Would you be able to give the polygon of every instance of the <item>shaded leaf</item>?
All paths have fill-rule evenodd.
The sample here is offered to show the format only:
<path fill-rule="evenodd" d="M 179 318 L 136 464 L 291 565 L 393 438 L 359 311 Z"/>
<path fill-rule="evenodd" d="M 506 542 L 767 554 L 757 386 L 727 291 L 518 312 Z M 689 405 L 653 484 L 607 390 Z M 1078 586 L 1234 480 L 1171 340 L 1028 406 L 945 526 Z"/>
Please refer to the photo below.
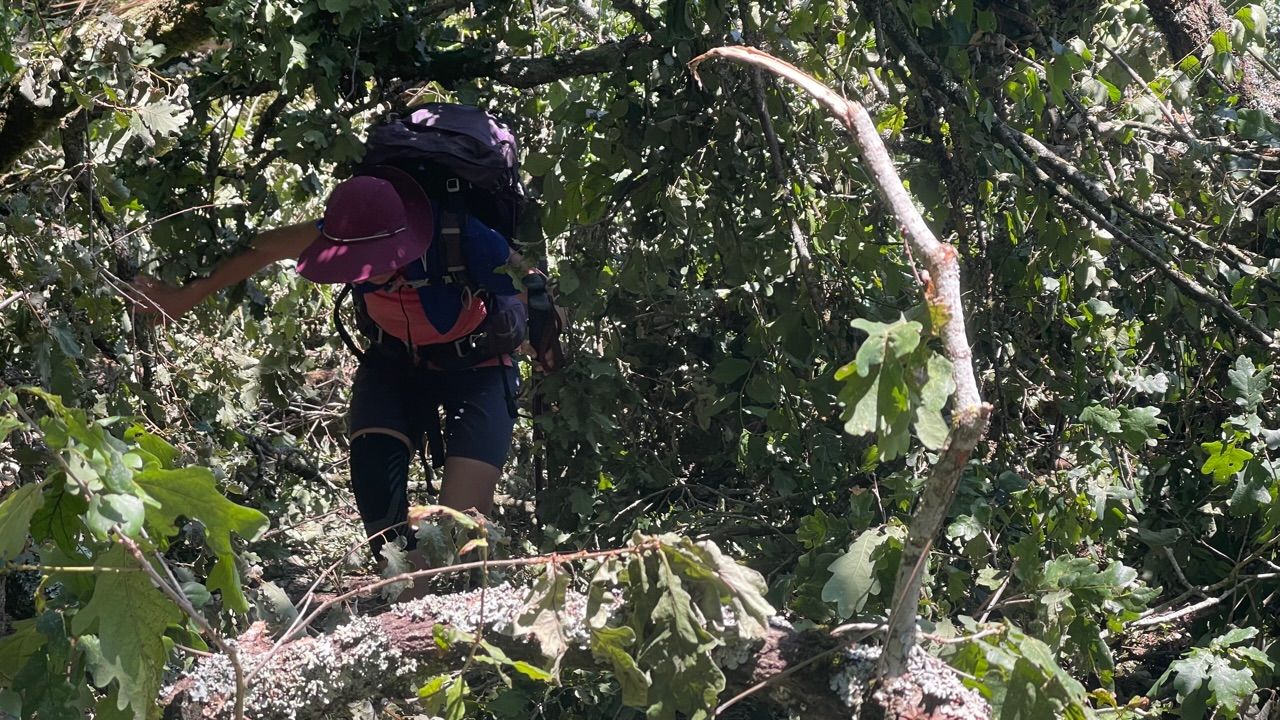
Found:
<path fill-rule="evenodd" d="M 1236 395 L 1235 402 L 1239 405 L 1252 410 L 1262 401 L 1264 393 L 1269 385 L 1272 366 L 1266 366 L 1257 369 L 1247 356 L 1241 355 L 1237 359 L 1232 368 L 1228 370 L 1227 374 Z"/>
<path fill-rule="evenodd" d="M 11 685 L 18 672 L 30 657 L 46 643 L 46 637 L 37 629 L 35 617 L 30 619 L 12 621 L 10 634 L 0 639 L 0 687 L 7 687 Z"/>
<path fill-rule="evenodd" d="M 1120 433 L 1122 429 L 1120 421 L 1120 411 L 1094 404 L 1087 407 L 1081 412 L 1080 419 L 1084 424 L 1100 434 L 1110 435 Z"/>
<path fill-rule="evenodd" d="M 84 527 L 81 517 L 88 509 L 88 502 L 69 487 L 63 478 L 59 477 L 54 483 L 54 490 L 46 494 L 44 504 L 32 517 L 30 528 L 32 536 L 41 540 L 50 539 L 65 553 L 76 552 L 78 538 Z"/>
<path fill-rule="evenodd" d="M 853 543 L 848 551 L 831 563 L 828 568 L 832 575 L 823 588 L 821 596 L 823 601 L 836 603 L 838 616 L 846 619 L 861 611 L 870 597 L 881 593 L 881 586 L 877 571 L 876 553 L 891 535 L 883 527 L 864 531 Z"/>
<path fill-rule="evenodd" d="M 195 518 L 204 525 L 206 542 L 217 558 L 208 580 L 209 589 L 221 591 L 225 605 L 238 612 L 246 612 L 249 606 L 242 591 L 230 534 L 235 533 L 248 540 L 254 540 L 269 524 L 268 518 L 259 511 L 235 504 L 218 492 L 212 473 L 204 468 L 191 467 L 176 470 L 148 469 L 136 473 L 134 479 L 145 492 L 159 503 L 159 507 L 147 507 L 146 523 L 164 538 L 176 534 L 175 520 L 179 517 Z"/>
<path fill-rule="evenodd" d="M 743 377 L 751 369 L 752 363 L 747 360 L 739 358 L 726 358 L 717 365 L 710 375 L 711 379 L 720 384 L 725 385 L 731 384 Z"/>
<path fill-rule="evenodd" d="M 609 662 L 622 691 L 623 703 L 633 707 L 642 707 L 647 703 L 650 680 L 648 673 L 641 670 L 627 649 L 635 644 L 635 634 L 631 627 L 605 628 L 592 628 L 590 644 L 592 654 L 597 659 Z"/>
<path fill-rule="evenodd" d="M 146 720 L 158 696 L 167 655 L 162 637 L 167 627 L 182 620 L 178 608 L 153 585 L 146 574 L 136 571 L 138 566 L 123 547 L 117 545 L 97 559 L 94 567 L 123 569 L 123 572 L 106 572 L 99 575 L 91 599 L 72 619 L 72 629 L 78 636 L 93 632 L 98 636 L 98 651 L 90 656 L 89 664 L 96 684 L 104 688 L 114 681 L 119 687 L 118 709 L 131 708 L 135 720 Z"/>
<path fill-rule="evenodd" d="M 25 545 L 33 516 L 40 510 L 44 503 L 44 498 L 42 494 L 43 482 L 25 485 L 12 492 L 0 505 L 0 563 L 11 560 L 21 553 Z"/>
<path fill-rule="evenodd" d="M 564 624 L 563 616 L 569 580 L 568 575 L 549 566 L 533 585 L 524 603 L 525 609 L 513 622 L 513 630 L 518 634 L 530 634 L 536 640 L 544 656 L 552 661 L 552 674 L 557 676 L 560 662 L 568 648 L 568 637 Z"/>

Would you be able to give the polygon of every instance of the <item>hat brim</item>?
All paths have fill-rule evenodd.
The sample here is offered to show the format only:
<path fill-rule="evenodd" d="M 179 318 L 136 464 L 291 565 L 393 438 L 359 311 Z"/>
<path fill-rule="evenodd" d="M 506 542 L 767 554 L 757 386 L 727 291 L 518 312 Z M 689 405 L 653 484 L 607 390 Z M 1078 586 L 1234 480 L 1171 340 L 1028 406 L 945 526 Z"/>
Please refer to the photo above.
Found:
<path fill-rule="evenodd" d="M 377 240 L 344 243 L 332 240 L 321 234 L 299 255 L 297 266 L 299 273 L 308 280 L 319 283 L 349 283 L 362 282 L 370 278 L 390 273 L 420 258 L 430 246 L 434 232 L 434 217 L 430 200 L 415 180 L 407 173 L 388 166 L 376 166 L 360 173 L 388 180 L 395 189 L 406 209 L 406 227 L 399 232 Z"/>

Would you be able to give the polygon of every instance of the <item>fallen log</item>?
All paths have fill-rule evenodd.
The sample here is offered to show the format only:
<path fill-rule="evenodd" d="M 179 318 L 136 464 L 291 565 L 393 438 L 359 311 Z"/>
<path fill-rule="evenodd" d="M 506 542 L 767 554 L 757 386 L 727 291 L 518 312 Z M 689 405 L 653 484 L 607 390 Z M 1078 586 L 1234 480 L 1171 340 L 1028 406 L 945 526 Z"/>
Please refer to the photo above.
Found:
<path fill-rule="evenodd" d="M 253 720 L 305 720 L 338 717 L 350 703 L 368 700 L 412 698 L 426 677 L 459 668 L 471 647 L 470 642 L 440 643 L 441 628 L 467 637 L 477 633 L 512 659 L 546 665 L 540 646 L 529 631 L 520 629 L 519 616 L 528 609 L 530 591 L 504 584 L 489 588 L 429 597 L 397 605 L 377 616 L 358 616 L 327 634 L 299 638 L 276 647 L 264 623 L 257 623 L 236 640 L 238 656 L 249 679 L 245 708 Z M 857 644 L 818 630 L 799 630 L 775 617 L 759 639 L 739 639 L 734 626 L 708 629 L 719 643 L 711 655 L 726 676 L 725 698 L 750 690 L 755 700 L 800 711 L 806 717 L 853 718 L 883 717 L 948 720 L 986 720 L 991 711 L 979 694 L 966 688 L 948 666 L 917 648 L 909 660 L 909 683 L 895 683 L 892 693 L 873 693 L 879 647 Z M 231 661 L 223 654 L 208 656 L 164 691 L 162 699 L 166 720 L 203 720 L 231 717 L 236 689 Z M 587 618 L 587 595 L 566 593 L 561 615 L 567 649 L 559 666 L 610 672 L 610 666 L 595 659 L 590 648 L 592 627 Z"/>

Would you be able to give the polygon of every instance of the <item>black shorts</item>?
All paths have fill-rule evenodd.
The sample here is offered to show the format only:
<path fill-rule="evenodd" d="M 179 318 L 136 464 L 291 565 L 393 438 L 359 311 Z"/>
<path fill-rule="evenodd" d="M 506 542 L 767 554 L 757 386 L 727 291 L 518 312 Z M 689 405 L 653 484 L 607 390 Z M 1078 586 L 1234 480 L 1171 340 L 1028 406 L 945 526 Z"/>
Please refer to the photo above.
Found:
<path fill-rule="evenodd" d="M 454 370 L 429 369 L 424 362 L 416 366 L 402 355 L 391 356 L 377 351 L 376 346 L 366 354 L 357 371 L 352 391 L 348 430 L 352 436 L 372 428 L 386 428 L 402 434 L 420 448 L 433 412 L 438 419 L 440 408 L 444 409 L 443 431 L 445 456 L 474 459 L 502 468 L 510 448 L 514 423 L 514 400 L 519 380 L 517 369 L 507 364 Z"/>

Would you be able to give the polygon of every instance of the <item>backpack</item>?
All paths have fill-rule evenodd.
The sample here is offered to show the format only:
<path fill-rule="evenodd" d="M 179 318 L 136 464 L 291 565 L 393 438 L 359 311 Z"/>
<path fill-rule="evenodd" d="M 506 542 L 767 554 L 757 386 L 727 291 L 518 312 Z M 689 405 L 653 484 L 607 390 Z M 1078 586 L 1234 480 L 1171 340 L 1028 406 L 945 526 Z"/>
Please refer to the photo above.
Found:
<path fill-rule="evenodd" d="M 512 352 L 524 341 L 527 313 L 518 299 L 491 293 L 478 286 L 463 249 L 470 215 L 502 235 L 511 247 L 527 197 L 519 178 L 517 139 L 507 123 L 474 106 L 431 102 L 414 110 L 406 119 L 394 115 L 369 129 L 364 156 L 354 173 L 382 164 L 406 171 L 441 208 L 440 233 L 423 259 L 404 268 L 405 279 L 415 287 L 442 284 L 454 284 L 465 297 L 479 297 L 486 305 L 486 317 L 472 333 L 457 341 L 430 347 L 429 360 L 444 368 L 467 367 L 483 360 Z M 346 285 L 335 304 L 335 325 L 345 345 L 359 356 L 364 356 L 342 324 L 340 308 L 347 296 L 355 294 L 357 328 L 375 343 L 383 342 L 383 333 L 366 310 L 362 289 Z M 420 294 L 428 315 L 427 292 Z"/>
<path fill-rule="evenodd" d="M 526 203 L 526 194 L 519 178 L 518 143 L 514 134 L 505 122 L 474 106 L 440 103 L 429 103 L 415 110 L 406 119 L 394 116 L 370 129 L 366 143 L 366 153 L 359 166 L 389 165 L 405 171 L 415 178 L 429 197 L 437 200 L 460 197 L 465 210 L 511 241 L 515 239 L 522 211 Z"/>

